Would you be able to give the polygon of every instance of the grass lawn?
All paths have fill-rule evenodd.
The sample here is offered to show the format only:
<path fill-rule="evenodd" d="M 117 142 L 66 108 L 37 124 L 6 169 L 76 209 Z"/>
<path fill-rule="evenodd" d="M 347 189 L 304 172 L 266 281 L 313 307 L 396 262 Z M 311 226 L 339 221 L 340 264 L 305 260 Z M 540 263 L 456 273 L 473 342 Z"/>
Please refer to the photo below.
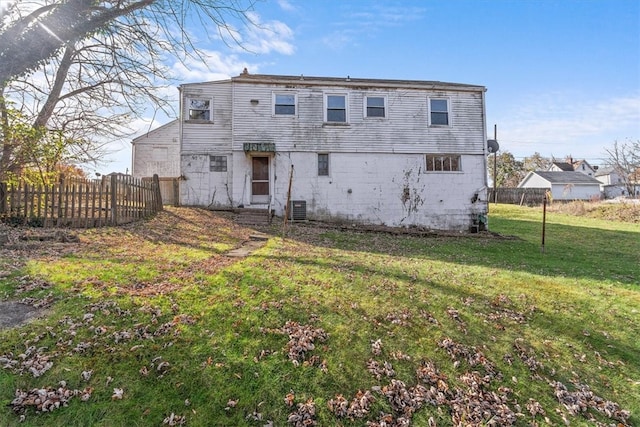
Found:
<path fill-rule="evenodd" d="M 491 204 L 488 225 L 497 234 L 446 236 L 402 235 L 293 224 L 283 240 L 280 225 L 274 226 L 268 243 L 245 259 L 230 258 L 224 254 L 247 240 L 252 230 L 234 224 L 227 216 L 198 209 L 170 208 L 147 222 L 123 227 L 78 231 L 79 243 L 33 242 L 14 244 L 0 251 L 0 299 L 22 300 L 50 306 L 44 317 L 20 327 L 0 331 L 0 426 L 239 426 L 564 425 L 640 425 L 640 225 L 548 212 L 545 251 L 541 253 L 541 209 Z"/>

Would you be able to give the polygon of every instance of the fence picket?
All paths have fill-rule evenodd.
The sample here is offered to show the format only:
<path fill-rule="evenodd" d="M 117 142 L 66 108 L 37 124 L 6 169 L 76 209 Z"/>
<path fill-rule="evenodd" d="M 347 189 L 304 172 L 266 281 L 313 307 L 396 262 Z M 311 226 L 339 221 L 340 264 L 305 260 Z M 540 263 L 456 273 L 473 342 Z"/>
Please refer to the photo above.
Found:
<path fill-rule="evenodd" d="M 15 184 L 0 183 L 0 221 L 10 221 L 16 223 L 27 223 L 40 224 L 44 227 L 61 226 L 83 227 L 87 228 L 123 224 L 145 218 L 162 209 L 162 201 L 158 200 L 159 194 L 157 181 L 142 181 L 129 176 L 112 175 L 101 180 L 87 180 L 67 179 L 62 175 L 57 183 L 43 186 L 31 185 L 25 182 Z"/>

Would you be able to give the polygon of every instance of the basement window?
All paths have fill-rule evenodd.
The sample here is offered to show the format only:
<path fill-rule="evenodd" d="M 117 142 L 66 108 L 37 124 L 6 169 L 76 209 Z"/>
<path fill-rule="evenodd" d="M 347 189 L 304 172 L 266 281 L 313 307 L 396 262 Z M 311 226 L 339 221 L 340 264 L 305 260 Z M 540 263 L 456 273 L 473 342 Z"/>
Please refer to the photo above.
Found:
<path fill-rule="evenodd" d="M 461 164 L 460 155 L 432 155 L 428 154 L 426 157 L 426 170 L 432 172 L 456 172 L 461 171 Z"/>
<path fill-rule="evenodd" d="M 227 172 L 227 157 L 225 156 L 209 156 L 210 160 L 210 172 Z"/>
<path fill-rule="evenodd" d="M 329 174 L 329 154 L 325 153 L 319 153 L 318 156 L 318 176 L 328 176 Z"/>

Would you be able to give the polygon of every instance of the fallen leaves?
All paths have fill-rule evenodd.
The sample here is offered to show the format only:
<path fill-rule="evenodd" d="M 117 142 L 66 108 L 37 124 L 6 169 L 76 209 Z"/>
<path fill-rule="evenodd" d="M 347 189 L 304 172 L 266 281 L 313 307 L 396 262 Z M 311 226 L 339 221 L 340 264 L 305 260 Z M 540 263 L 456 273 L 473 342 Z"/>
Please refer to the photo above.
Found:
<path fill-rule="evenodd" d="M 63 380 L 57 388 L 50 387 L 27 390 L 16 389 L 15 397 L 9 405 L 13 411 L 19 414 L 24 414 L 27 408 L 32 407 L 37 412 L 50 412 L 62 407 L 66 407 L 71 399 L 76 396 L 80 396 L 81 401 L 88 401 L 93 390 L 90 386 L 82 390 L 72 390 L 66 387 L 66 384 Z"/>

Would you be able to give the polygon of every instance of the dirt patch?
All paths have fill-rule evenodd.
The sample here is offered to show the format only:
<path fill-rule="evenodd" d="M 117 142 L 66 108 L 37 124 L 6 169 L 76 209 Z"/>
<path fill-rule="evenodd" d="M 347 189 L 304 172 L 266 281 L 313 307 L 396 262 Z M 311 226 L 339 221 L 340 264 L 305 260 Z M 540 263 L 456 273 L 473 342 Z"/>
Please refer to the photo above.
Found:
<path fill-rule="evenodd" d="M 46 310 L 36 308 L 32 306 L 15 301 L 0 301 L 0 330 L 16 327 L 26 323 L 33 319 L 42 316 Z"/>

